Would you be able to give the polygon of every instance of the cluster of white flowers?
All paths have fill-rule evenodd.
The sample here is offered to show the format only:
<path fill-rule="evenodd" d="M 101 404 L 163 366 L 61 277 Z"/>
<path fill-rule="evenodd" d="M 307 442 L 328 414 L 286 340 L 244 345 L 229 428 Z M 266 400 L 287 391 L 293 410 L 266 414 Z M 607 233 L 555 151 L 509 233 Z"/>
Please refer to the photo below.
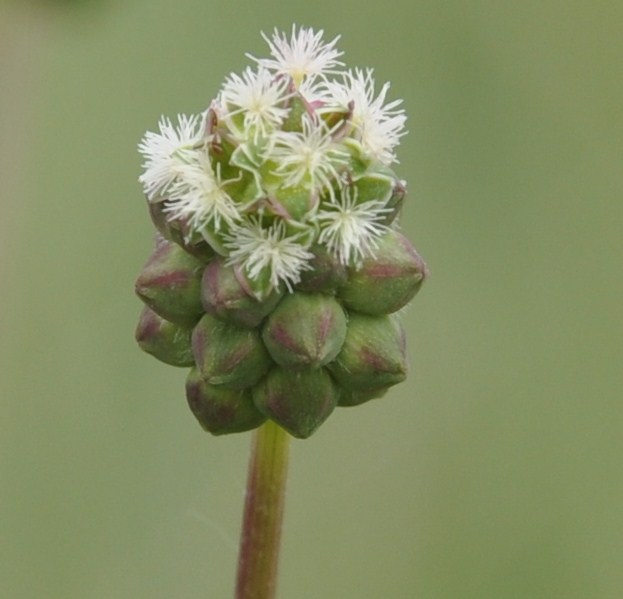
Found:
<path fill-rule="evenodd" d="M 386 102 L 389 84 L 385 83 L 377 93 L 372 69 L 345 70 L 336 46 L 339 37 L 325 43 L 322 31 L 293 26 L 290 36 L 275 30 L 270 38 L 264 35 L 272 58 L 249 56 L 257 65 L 246 68 L 242 74 L 230 74 L 207 110 L 199 116 L 178 116 L 177 125 L 162 117 L 158 132 L 147 132 L 139 145 L 144 170 L 139 179 L 150 203 L 161 204 L 171 227 L 179 223 L 189 244 L 205 240 L 230 263 L 242 267 L 251 281 L 268 281 L 273 287 L 283 284 L 289 289 L 300 280 L 300 274 L 310 268 L 314 244 L 324 245 L 339 263 L 355 267 L 374 251 L 395 215 L 396 189 L 404 194 L 404 182 L 400 182 L 390 169 L 407 119 L 398 100 Z"/>

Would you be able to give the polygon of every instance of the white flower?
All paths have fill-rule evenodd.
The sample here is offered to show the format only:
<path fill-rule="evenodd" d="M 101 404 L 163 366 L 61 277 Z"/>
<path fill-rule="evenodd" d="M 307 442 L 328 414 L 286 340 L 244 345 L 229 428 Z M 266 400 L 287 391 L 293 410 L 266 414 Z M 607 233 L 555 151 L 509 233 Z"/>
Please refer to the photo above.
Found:
<path fill-rule="evenodd" d="M 381 200 L 371 200 L 357 204 L 357 190 L 352 191 L 346 186 L 342 192 L 341 197 L 334 203 L 325 203 L 316 215 L 316 219 L 320 227 L 318 242 L 325 245 L 343 265 L 356 264 L 366 257 L 373 254 L 378 245 L 378 240 L 389 228 L 380 221 L 391 211 Z"/>
<path fill-rule="evenodd" d="M 191 232 L 195 231 L 201 233 L 204 228 L 209 225 L 216 230 L 220 229 L 223 221 L 230 226 L 240 219 L 239 210 L 227 193 L 223 190 L 223 185 L 228 182 L 221 180 L 219 164 L 215 173 L 206 154 L 201 154 L 198 161 L 182 168 L 178 179 L 171 189 L 165 210 L 169 215 L 170 220 L 184 220 L 188 225 Z"/>
<path fill-rule="evenodd" d="M 333 196 L 333 182 L 339 179 L 337 168 L 347 163 L 348 154 L 337 146 L 332 139 L 332 131 L 319 119 L 307 115 L 302 118 L 303 132 L 287 132 L 279 131 L 275 133 L 273 139 L 274 145 L 270 152 L 269 158 L 278 164 L 274 174 L 285 177 L 285 186 L 292 186 L 301 185 L 309 188 L 313 191 L 328 191 Z"/>
<path fill-rule="evenodd" d="M 396 100 L 384 105 L 390 83 L 385 83 L 375 98 L 375 83 L 372 69 L 362 70 L 356 69 L 343 74 L 343 81 L 324 81 L 328 95 L 333 98 L 330 102 L 347 109 L 349 102 L 353 102 L 352 122 L 358 133 L 358 137 L 365 152 L 387 164 L 397 161 L 393 148 L 398 145 L 401 137 L 405 134 L 404 127 L 406 120 L 406 116 L 403 109 L 397 108 L 403 100 Z M 323 110 L 331 110 L 326 106 Z"/>
<path fill-rule="evenodd" d="M 340 36 L 327 43 L 322 40 L 324 30 L 315 31 L 310 28 L 299 27 L 298 33 L 294 24 L 289 41 L 287 35 L 280 32 L 275 28 L 271 40 L 262 32 L 263 37 L 268 44 L 273 59 L 265 58 L 259 59 L 249 54 L 247 56 L 256 61 L 259 65 L 277 73 L 289 75 L 293 80 L 297 88 L 306 77 L 313 77 L 325 73 L 331 73 L 334 67 L 344 65 L 336 59 L 343 54 L 334 47 Z"/>
<path fill-rule="evenodd" d="M 301 233 L 288 236 L 283 221 L 276 221 L 270 226 L 264 229 L 260 218 L 250 218 L 245 224 L 236 228 L 227 237 L 225 247 L 230 250 L 229 257 L 227 264 L 236 264 L 242 266 L 246 271 L 250 278 L 256 280 L 267 268 L 271 285 L 276 288 L 282 281 L 291 292 L 293 284 L 300 282 L 300 272 L 311 269 L 308 262 L 313 256 L 307 249 L 308 245 L 301 239 L 306 233 Z"/>
<path fill-rule="evenodd" d="M 260 68 L 257 72 L 247 66 L 241 77 L 234 73 L 230 74 L 224 84 L 219 97 L 220 103 L 226 108 L 223 116 L 231 122 L 232 117 L 243 115 L 244 130 L 241 137 L 246 137 L 244 133 L 252 129 L 256 138 L 258 134 L 267 135 L 268 131 L 279 126 L 288 114 L 288 109 L 283 105 L 289 96 L 287 92 L 288 81 L 284 78 L 277 78 L 266 69 Z"/>
<path fill-rule="evenodd" d="M 159 133 L 147 132 L 139 144 L 138 148 L 145 160 L 142 166 L 145 170 L 139 179 L 149 200 L 153 201 L 159 196 L 165 195 L 180 173 L 180 169 L 195 161 L 197 153 L 195 147 L 202 139 L 201 131 L 203 122 L 202 116 L 188 116 L 181 114 L 178 118 L 178 123 L 175 127 L 169 119 L 163 116 L 159 122 Z"/>

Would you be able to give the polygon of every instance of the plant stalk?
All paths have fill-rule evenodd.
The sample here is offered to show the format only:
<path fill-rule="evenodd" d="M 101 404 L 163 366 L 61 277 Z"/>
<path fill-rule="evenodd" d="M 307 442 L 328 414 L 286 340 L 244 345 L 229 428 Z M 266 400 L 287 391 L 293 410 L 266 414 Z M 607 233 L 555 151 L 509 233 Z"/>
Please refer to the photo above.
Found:
<path fill-rule="evenodd" d="M 275 598 L 281 532 L 284 509 L 288 459 L 289 434 L 272 421 L 268 421 L 253 433 L 239 554 L 236 590 L 236 599 L 271 599 Z"/>

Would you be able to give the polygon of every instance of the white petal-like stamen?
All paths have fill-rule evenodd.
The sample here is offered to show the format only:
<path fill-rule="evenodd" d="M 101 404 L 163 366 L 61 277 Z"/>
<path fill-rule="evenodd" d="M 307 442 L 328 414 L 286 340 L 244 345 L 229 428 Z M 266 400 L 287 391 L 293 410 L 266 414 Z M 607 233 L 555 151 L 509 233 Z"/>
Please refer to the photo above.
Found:
<path fill-rule="evenodd" d="M 201 232 L 203 228 L 209 225 L 216 230 L 220 229 L 223 222 L 230 226 L 241 219 L 238 208 L 223 188 L 224 183 L 229 182 L 221 180 L 219 167 L 214 173 L 207 155 L 203 154 L 200 160 L 193 164 L 186 165 L 181 171 L 178 179 L 171 189 L 169 199 L 165 209 L 171 220 L 181 219 L 187 223 L 191 231 Z"/>
<path fill-rule="evenodd" d="M 196 147 L 203 137 L 201 132 L 203 121 L 201 116 L 188 116 L 182 114 L 178 116 L 178 123 L 175 127 L 170 120 L 163 116 L 159 122 L 159 133 L 153 132 L 147 132 L 139 144 L 138 148 L 145 160 L 143 164 L 144 171 L 139 179 L 150 202 L 167 194 L 171 186 L 179 176 L 180 170 L 187 165 L 196 161 L 197 157 Z"/>
<path fill-rule="evenodd" d="M 348 107 L 349 103 L 353 102 L 352 122 L 357 131 L 359 139 L 365 151 L 375 158 L 387 164 L 397 161 L 393 149 L 399 144 L 401 137 L 405 134 L 404 127 L 407 117 L 399 106 L 403 100 L 396 100 L 385 104 L 386 95 L 391 84 L 385 83 L 375 98 L 375 83 L 372 69 L 362 70 L 355 70 L 344 73 L 341 81 L 325 81 L 326 95 L 331 98 L 328 105 L 320 110 L 331 111 L 331 105 L 344 109 Z"/>
<path fill-rule="evenodd" d="M 242 113 L 245 131 L 238 133 L 242 138 L 246 137 L 245 133 L 251 129 L 256 137 L 259 133 L 265 136 L 272 129 L 279 126 L 288 114 L 288 109 L 284 105 L 290 94 L 287 93 L 288 82 L 287 78 L 277 78 L 270 72 L 262 67 L 256 71 L 247 66 L 241 77 L 234 73 L 230 74 L 225 82 L 219 98 L 220 104 L 226 107 L 224 118 L 231 122 L 231 118 Z"/>
<path fill-rule="evenodd" d="M 277 287 L 282 281 L 291 292 L 293 285 L 300 282 L 300 272 L 310 269 L 309 260 L 314 256 L 307 250 L 308 244 L 302 243 L 302 233 L 288 236 L 283 221 L 277 221 L 268 227 L 263 227 L 260 218 L 251 218 L 247 222 L 233 230 L 227 237 L 225 247 L 230 250 L 229 258 L 226 264 L 236 264 L 244 268 L 251 279 L 256 279 L 268 268 L 270 275 L 270 282 L 273 287 Z"/>
<path fill-rule="evenodd" d="M 378 240 L 389 228 L 380 221 L 392 210 L 387 208 L 384 202 L 377 200 L 371 200 L 357 204 L 357 192 L 345 186 L 339 199 L 333 203 L 325 203 L 315 216 L 320 228 L 319 243 L 324 244 L 336 257 L 343 265 L 358 264 L 363 258 L 374 254 L 374 250 L 378 247 Z"/>
<path fill-rule="evenodd" d="M 284 177 L 286 186 L 302 185 L 319 192 L 328 191 L 333 198 L 333 183 L 339 179 L 338 168 L 347 162 L 348 154 L 337 145 L 332 138 L 332 133 L 321 120 L 310 116 L 305 116 L 302 120 L 303 132 L 287 132 L 279 131 L 274 134 L 274 144 L 268 156 L 278 164 L 274 174 Z"/>
<path fill-rule="evenodd" d="M 259 65 L 277 73 L 285 74 L 291 77 L 297 87 L 301 84 L 306 77 L 315 77 L 321 74 L 333 72 L 333 68 L 344 64 L 336 59 L 343 54 L 334 47 L 340 36 L 335 37 L 331 42 L 324 42 L 322 38 L 324 34 L 323 29 L 316 32 L 310 28 L 299 27 L 298 32 L 294 24 L 289 41 L 287 35 L 275 29 L 271 38 L 262 33 L 262 35 L 269 46 L 273 59 L 265 58 L 259 59 L 249 54 L 247 56 L 256 61 Z"/>

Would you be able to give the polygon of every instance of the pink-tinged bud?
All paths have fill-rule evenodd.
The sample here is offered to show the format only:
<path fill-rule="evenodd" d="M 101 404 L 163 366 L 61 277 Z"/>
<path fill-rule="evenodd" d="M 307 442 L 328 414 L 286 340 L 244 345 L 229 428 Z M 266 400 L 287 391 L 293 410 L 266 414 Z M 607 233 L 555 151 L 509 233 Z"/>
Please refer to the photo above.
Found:
<path fill-rule="evenodd" d="M 257 427 L 265 421 L 266 417 L 258 411 L 253 402 L 250 390 L 236 390 L 208 384 L 202 379 L 201 375 L 197 369 L 191 369 L 186 382 L 186 396 L 190 408 L 204 430 L 217 435 L 248 431 Z"/>
<path fill-rule="evenodd" d="M 316 368 L 332 361 L 339 353 L 346 335 L 346 316 L 341 306 L 333 297 L 320 294 L 306 294 L 296 292 L 285 296 L 265 322 L 261 336 L 271 356 L 277 364 L 286 367 L 299 368 L 303 367 Z"/>
<path fill-rule="evenodd" d="M 275 307 L 281 298 L 282 293 L 275 290 L 261 302 L 254 295 L 245 276 L 237 267 L 225 265 L 225 260 L 219 257 L 210 262 L 204 271 L 202 279 L 202 302 L 206 311 L 234 324 L 252 328 L 258 326 L 262 321 Z"/>
<path fill-rule="evenodd" d="M 341 351 L 334 362 L 328 365 L 329 370 L 341 387 L 347 390 L 366 391 L 387 387 L 402 382 L 406 377 L 405 337 L 403 329 L 395 317 L 389 316 L 370 316 L 353 312 L 349 314 L 348 328 L 345 341 Z"/>
<path fill-rule="evenodd" d="M 150 354 L 159 360 L 170 365 L 182 367 L 195 365 L 191 347 L 191 337 L 192 329 L 179 326 L 160 317 L 146 305 L 141 314 L 135 334 L 135 338 L 142 350 Z"/>
<path fill-rule="evenodd" d="M 357 269 L 350 269 L 348 280 L 339 290 L 338 294 L 346 308 L 368 314 L 377 315 L 393 313 L 407 304 L 417 293 L 428 273 L 425 263 L 408 240 L 397 231 L 389 230 L 380 240 L 374 255 L 364 259 Z"/>
<path fill-rule="evenodd" d="M 324 368 L 297 371 L 276 367 L 253 389 L 253 399 L 258 410 L 277 423 L 295 437 L 302 438 L 307 438 L 323 423 L 333 410 L 337 403 L 339 392 L 331 378 Z"/>
<path fill-rule="evenodd" d="M 270 358 L 260 338 L 259 332 L 255 329 L 244 328 L 225 322 L 210 314 L 206 314 L 195 327 L 192 334 L 192 348 L 196 364 L 205 382 L 212 385 L 221 385 L 235 389 L 243 389 L 253 386 L 264 376 L 271 364 Z"/>
<path fill-rule="evenodd" d="M 333 254 L 329 252 L 325 245 L 320 245 L 316 244 L 308 250 L 314 256 L 309 262 L 311 269 L 300 272 L 300 282 L 295 286 L 298 290 L 311 293 L 334 293 L 336 289 L 345 283 L 347 279 L 347 272 L 346 268 Z"/>
<path fill-rule="evenodd" d="M 382 387 L 377 389 L 363 390 L 350 390 L 342 389 L 340 395 L 338 403 L 339 407 L 350 407 L 360 405 L 373 399 L 379 398 L 385 395 L 388 390 L 388 387 Z"/>
<path fill-rule="evenodd" d="M 161 238 L 157 242 L 155 250 L 143 269 L 136 282 L 135 289 L 138 296 L 155 312 L 163 318 L 177 324 L 190 326 L 197 322 L 204 310 L 201 304 L 200 293 L 200 285 L 201 277 L 205 264 L 189 254 L 176 244 Z"/>

